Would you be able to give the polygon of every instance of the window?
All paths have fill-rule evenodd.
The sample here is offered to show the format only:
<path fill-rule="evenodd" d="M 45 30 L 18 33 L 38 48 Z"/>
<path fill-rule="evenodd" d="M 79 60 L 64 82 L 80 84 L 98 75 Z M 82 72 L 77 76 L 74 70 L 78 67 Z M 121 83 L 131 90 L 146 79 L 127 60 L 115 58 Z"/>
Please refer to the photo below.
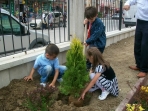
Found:
<path fill-rule="evenodd" d="M 11 17 L 9 20 L 9 16 L 5 14 L 2 14 L 1 12 L 0 23 L 0 34 L 2 34 L 7 35 L 12 34 L 12 30 L 14 35 L 17 34 L 17 36 L 20 32 L 20 25 L 13 19 Z M 10 23 L 10 19 L 11 19 L 11 21 L 12 25 L 11 26 Z M 12 29 L 11 27 L 12 26 Z"/>
<path fill-rule="evenodd" d="M 60 17 L 61 13 L 54 13 L 55 17 Z"/>
<path fill-rule="evenodd" d="M 3 31 L 3 34 L 10 34 L 11 31 L 9 19 L 7 15 L 1 14 L 0 19 L 0 31 L 1 35 Z"/>
<path fill-rule="evenodd" d="M 11 21 L 13 30 L 13 34 L 17 34 L 18 35 L 19 33 L 19 36 L 21 32 L 20 28 L 20 24 L 13 19 L 11 17 Z"/>

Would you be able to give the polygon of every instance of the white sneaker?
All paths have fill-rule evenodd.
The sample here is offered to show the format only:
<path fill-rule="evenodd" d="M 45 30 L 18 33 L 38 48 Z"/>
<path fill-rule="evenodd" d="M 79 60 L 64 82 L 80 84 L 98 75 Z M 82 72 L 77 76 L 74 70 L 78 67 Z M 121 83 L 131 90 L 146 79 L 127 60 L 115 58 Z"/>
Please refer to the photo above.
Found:
<path fill-rule="evenodd" d="M 109 92 L 106 91 L 102 91 L 101 95 L 98 96 L 98 99 L 101 100 L 107 99 L 105 98 L 108 96 Z"/>
<path fill-rule="evenodd" d="M 46 83 L 40 83 L 41 86 L 46 87 Z"/>
<path fill-rule="evenodd" d="M 57 79 L 58 82 L 60 83 L 64 80 L 61 78 Z"/>

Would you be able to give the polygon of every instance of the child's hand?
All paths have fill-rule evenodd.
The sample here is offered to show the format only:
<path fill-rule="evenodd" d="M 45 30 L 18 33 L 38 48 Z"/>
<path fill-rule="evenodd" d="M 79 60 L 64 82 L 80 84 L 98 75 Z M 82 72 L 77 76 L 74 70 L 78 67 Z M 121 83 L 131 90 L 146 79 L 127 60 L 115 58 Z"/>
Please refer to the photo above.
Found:
<path fill-rule="evenodd" d="M 88 19 L 84 19 L 83 23 L 86 24 L 88 23 Z"/>
<path fill-rule="evenodd" d="M 80 101 L 81 99 L 84 100 L 85 94 L 86 93 L 82 93 L 80 98 L 77 100 Z"/>
<path fill-rule="evenodd" d="M 127 10 L 126 11 L 130 9 L 130 6 L 129 5 L 125 5 L 124 4 L 123 9 Z"/>
<path fill-rule="evenodd" d="M 88 44 L 87 43 L 83 43 L 83 46 L 84 44 L 87 48 Z"/>
<path fill-rule="evenodd" d="M 55 88 L 55 86 L 52 82 L 50 85 L 49 83 L 49 87 Z"/>
<path fill-rule="evenodd" d="M 91 67 L 90 70 L 90 74 L 94 72 L 93 71 Z"/>
<path fill-rule="evenodd" d="M 31 80 L 33 81 L 33 77 L 31 76 L 28 76 L 24 77 L 24 80 L 28 81 Z"/>

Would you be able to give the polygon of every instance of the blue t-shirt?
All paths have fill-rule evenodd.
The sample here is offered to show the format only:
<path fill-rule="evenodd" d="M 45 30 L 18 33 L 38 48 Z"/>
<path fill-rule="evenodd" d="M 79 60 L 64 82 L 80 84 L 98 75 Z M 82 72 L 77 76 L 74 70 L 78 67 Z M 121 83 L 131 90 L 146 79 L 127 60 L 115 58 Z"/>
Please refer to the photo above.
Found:
<path fill-rule="evenodd" d="M 45 54 L 42 54 L 38 56 L 35 61 L 33 68 L 38 70 L 38 73 L 41 74 L 41 70 L 46 66 L 49 65 L 53 68 L 55 69 L 59 69 L 59 62 L 58 58 L 56 58 L 52 60 L 46 58 Z"/>

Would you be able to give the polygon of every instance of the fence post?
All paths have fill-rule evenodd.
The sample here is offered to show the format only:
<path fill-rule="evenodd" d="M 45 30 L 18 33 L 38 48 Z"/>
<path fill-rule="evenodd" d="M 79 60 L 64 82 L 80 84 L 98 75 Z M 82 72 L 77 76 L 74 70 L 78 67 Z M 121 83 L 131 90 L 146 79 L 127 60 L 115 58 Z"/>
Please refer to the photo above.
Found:
<path fill-rule="evenodd" d="M 70 34 L 71 36 L 75 36 L 76 35 L 82 42 L 84 37 L 83 34 L 84 36 L 84 27 L 83 23 L 84 17 L 84 2 L 86 1 L 82 0 L 69 0 L 70 2 L 70 8 L 69 6 L 70 10 L 69 8 L 70 12 L 70 16 L 69 14 L 70 18 Z"/>
<path fill-rule="evenodd" d="M 120 5 L 119 18 L 119 30 L 121 30 L 122 18 L 122 0 L 120 0 Z"/>
<path fill-rule="evenodd" d="M 67 9 L 68 15 L 67 13 L 68 17 L 67 15 L 68 19 L 68 26 L 67 24 L 68 28 L 68 40 L 70 40 L 70 35 L 71 37 L 70 32 L 70 24 L 71 26 L 70 21 L 70 2 L 72 1 L 68 0 L 67 1 L 67 5 L 68 5 Z"/>

